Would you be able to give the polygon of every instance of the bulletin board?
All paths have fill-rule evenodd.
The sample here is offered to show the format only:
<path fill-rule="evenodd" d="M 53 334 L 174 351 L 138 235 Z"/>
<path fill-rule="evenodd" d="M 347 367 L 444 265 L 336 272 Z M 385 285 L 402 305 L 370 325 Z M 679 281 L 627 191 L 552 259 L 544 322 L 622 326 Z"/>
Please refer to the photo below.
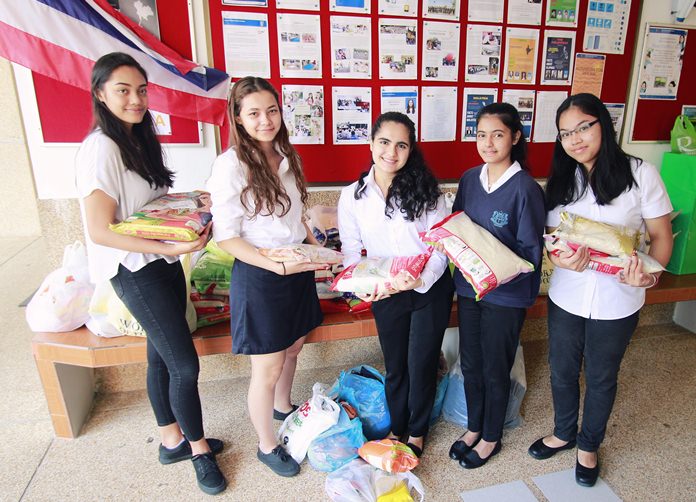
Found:
<path fill-rule="evenodd" d="M 44 143 L 80 143 L 89 132 L 92 118 L 90 92 L 32 72 Z M 187 0 L 157 0 L 158 14 L 161 40 L 184 57 L 191 60 L 192 54 Z M 162 143 L 199 143 L 199 124 L 195 121 L 170 115 L 172 134 L 158 137 Z"/>
<path fill-rule="evenodd" d="M 670 130 L 673 128 L 676 117 L 681 114 L 682 105 L 696 105 L 696 47 L 696 29 L 691 29 L 678 25 L 655 25 L 651 24 L 647 27 L 656 26 L 674 28 L 688 31 L 684 56 L 676 100 L 664 100 L 636 99 L 629 142 L 633 143 L 642 142 L 652 143 L 657 142 L 670 142 Z M 639 50 L 635 57 L 643 57 Z M 634 94 L 638 97 L 638 88 Z"/>
<path fill-rule="evenodd" d="M 371 87 L 373 100 L 372 111 L 373 123 L 379 114 L 380 90 L 381 86 L 457 86 L 458 90 L 456 141 L 450 142 L 419 142 L 420 146 L 429 165 L 442 182 L 458 180 L 463 171 L 481 164 L 475 142 L 461 142 L 461 121 L 465 65 L 468 0 L 461 0 L 460 13 L 461 37 L 459 53 L 458 82 L 434 82 L 421 80 L 423 32 L 422 1 L 418 3 L 418 58 L 417 80 L 384 80 L 378 78 L 378 21 L 380 17 L 394 17 L 379 15 L 377 0 L 372 0 L 370 14 L 357 14 L 329 11 L 329 1 L 320 1 L 320 11 L 308 11 L 277 9 L 275 0 L 268 0 L 268 5 L 260 8 L 235 5 L 223 5 L 223 0 L 206 0 L 209 11 L 209 24 L 214 67 L 225 71 L 225 59 L 222 26 L 222 11 L 264 13 L 268 15 L 271 68 L 271 82 L 280 93 L 281 85 L 323 85 L 325 98 L 324 131 L 324 145 L 295 145 L 303 161 L 307 181 L 318 184 L 344 183 L 353 181 L 372 163 L 368 145 L 334 145 L 332 135 L 331 88 L 337 86 Z M 320 15 L 323 79 L 279 78 L 276 16 L 278 12 Z M 372 80 L 331 78 L 330 19 L 332 15 L 369 17 L 372 21 Z M 624 83 L 631 71 L 640 1 L 632 0 L 628 22 L 624 54 L 606 54 L 606 59 L 601 98 L 606 103 L 626 103 L 628 90 Z M 554 144 L 529 142 L 528 157 L 531 172 L 534 177 L 547 177 Z M 533 89 L 537 91 L 567 91 L 569 95 L 571 86 L 502 84 L 502 73 L 501 82 L 496 84 L 470 83 L 471 87 L 497 88 L 500 101 L 503 89 Z M 579 0 L 577 9 L 576 52 L 582 52 L 585 20 L 587 16 L 588 0 Z M 543 55 L 542 50 L 545 25 L 546 0 L 543 4 L 542 25 L 533 27 L 540 29 L 540 41 L 536 67 L 539 82 Z M 506 0 L 502 25 L 504 39 L 506 27 L 523 27 L 508 19 Z M 223 148 L 227 146 L 227 129 L 221 128 Z M 501 45 L 501 65 L 505 58 L 505 39 Z M 696 53 L 696 43 L 692 42 L 690 55 Z M 686 92 L 689 84 L 685 82 L 679 92 Z M 558 30 L 557 26 L 549 26 L 548 30 Z"/>

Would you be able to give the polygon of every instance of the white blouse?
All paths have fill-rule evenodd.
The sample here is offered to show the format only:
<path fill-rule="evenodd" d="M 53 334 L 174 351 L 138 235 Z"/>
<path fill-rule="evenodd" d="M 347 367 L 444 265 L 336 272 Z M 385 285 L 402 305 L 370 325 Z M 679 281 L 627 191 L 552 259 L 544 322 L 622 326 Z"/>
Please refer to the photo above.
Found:
<path fill-rule="evenodd" d="M 219 155 L 213 165 L 211 175 L 206 184 L 206 190 L 210 192 L 212 201 L 213 237 L 218 242 L 237 237 L 241 237 L 255 247 L 270 248 L 282 245 L 301 243 L 307 238 L 307 232 L 303 222 L 304 209 L 300 193 L 295 184 L 295 177 L 289 169 L 289 161 L 284 157 L 279 167 L 278 176 L 290 199 L 291 207 L 287 214 L 280 216 L 282 208 L 277 204 L 275 214 L 269 214 L 264 210 L 257 215 L 253 216 L 254 203 L 249 193 L 247 197 L 247 205 L 250 209 L 245 209 L 241 202 L 241 193 L 247 185 L 248 167 L 239 160 L 234 147 Z"/>
<path fill-rule="evenodd" d="M 426 211 L 413 221 L 406 220 L 404 214 L 395 206 L 390 219 L 385 214 L 386 201 L 374 178 L 374 168 L 364 179 L 361 198 L 356 200 L 354 194 L 358 181 L 342 189 L 338 206 L 338 224 L 345 267 L 360 261 L 362 248 L 366 249 L 368 257 L 386 257 L 411 256 L 426 253 L 430 247 L 421 241 L 420 235 L 447 216 L 444 197 L 440 197 L 434 210 Z M 413 290 L 424 294 L 441 276 L 447 266 L 447 256 L 434 250 L 421 275 L 423 285 Z"/>
<path fill-rule="evenodd" d="M 588 270 L 577 272 L 559 267 L 555 267 L 550 280 L 549 297 L 553 302 L 568 312 L 581 317 L 602 320 L 620 319 L 629 316 L 641 308 L 645 300 L 645 289 L 620 283 L 615 276 Z M 631 163 L 633 175 L 638 185 L 622 193 L 609 204 L 598 205 L 590 185 L 579 200 L 565 206 L 559 206 L 548 212 L 546 223 L 547 227 L 557 227 L 560 223 L 560 212 L 564 210 L 596 221 L 627 226 L 645 232 L 644 220 L 661 217 L 671 212 L 672 207 L 663 182 L 655 166 L 644 161 L 640 164 L 634 158 Z M 576 182 L 581 186 L 581 173 L 576 171 Z M 578 170 L 584 167 L 578 166 Z"/>

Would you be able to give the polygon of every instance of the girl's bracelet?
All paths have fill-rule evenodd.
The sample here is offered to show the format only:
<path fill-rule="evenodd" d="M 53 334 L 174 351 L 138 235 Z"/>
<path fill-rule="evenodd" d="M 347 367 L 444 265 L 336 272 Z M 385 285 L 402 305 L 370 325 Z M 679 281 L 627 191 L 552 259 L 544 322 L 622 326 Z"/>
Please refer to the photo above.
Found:
<path fill-rule="evenodd" d="M 284 262 L 281 262 L 281 263 L 283 270 L 283 274 L 281 275 L 285 276 L 286 274 L 286 267 Z"/>
<path fill-rule="evenodd" d="M 653 282 L 647 286 L 645 286 L 645 289 L 648 289 L 653 287 L 657 284 L 658 280 L 658 278 L 656 274 L 654 273 L 652 273 L 650 274 L 653 279 Z"/>

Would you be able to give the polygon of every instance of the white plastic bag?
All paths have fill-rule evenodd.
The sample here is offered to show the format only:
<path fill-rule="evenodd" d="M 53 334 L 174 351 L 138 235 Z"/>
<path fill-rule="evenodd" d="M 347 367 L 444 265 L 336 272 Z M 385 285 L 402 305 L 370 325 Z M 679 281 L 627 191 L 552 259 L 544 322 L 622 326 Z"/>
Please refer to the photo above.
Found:
<path fill-rule="evenodd" d="M 324 386 L 316 382 L 313 387 L 313 396 L 285 419 L 278 432 L 278 439 L 295 461 L 301 463 L 305 457 L 310 444 L 315 438 L 338 422 L 341 406 L 327 397 Z"/>
<path fill-rule="evenodd" d="M 26 320 L 33 332 L 58 332 L 69 331 L 79 328 L 89 319 L 88 308 L 93 291 L 93 287 L 89 281 L 89 275 L 85 248 L 81 242 L 76 242 L 65 248 L 62 266 L 46 276 L 38 290 L 27 306 L 26 311 Z"/>
<path fill-rule="evenodd" d="M 378 502 L 382 500 L 389 500 L 388 493 L 397 488 L 399 484 L 405 483 L 412 499 L 422 502 L 424 498 L 424 488 L 418 477 L 411 472 L 397 473 L 388 473 L 368 464 L 361 459 L 356 459 L 328 475 L 325 482 L 325 490 L 330 500 L 334 502 Z"/>

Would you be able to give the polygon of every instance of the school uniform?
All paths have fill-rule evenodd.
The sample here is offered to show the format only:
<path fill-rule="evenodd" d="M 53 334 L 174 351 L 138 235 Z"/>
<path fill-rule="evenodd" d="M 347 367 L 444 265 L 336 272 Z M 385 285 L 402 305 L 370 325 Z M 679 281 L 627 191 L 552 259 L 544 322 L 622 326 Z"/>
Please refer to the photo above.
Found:
<path fill-rule="evenodd" d="M 236 354 L 267 354 L 287 349 L 299 339 L 321 324 L 323 319 L 316 291 L 313 271 L 283 276 L 236 259 L 233 267 L 230 288 L 231 329 L 233 341 L 232 352 Z M 219 242 L 240 236 L 256 248 L 271 248 L 283 245 L 302 243 L 307 236 L 303 219 L 304 207 L 286 156 L 280 163 L 278 174 L 281 183 L 290 199 L 290 207 L 288 213 L 281 216 L 282 208 L 277 205 L 273 215 L 263 210 L 253 217 L 254 201 L 249 193 L 246 197 L 247 210 L 241 203 L 242 192 L 247 185 L 248 167 L 240 161 L 234 148 L 230 148 L 216 159 L 206 189 L 211 193 L 214 239 Z"/>
<path fill-rule="evenodd" d="M 433 252 L 420 276 L 423 284 L 413 290 L 400 292 L 371 304 L 385 363 L 386 373 L 385 390 L 392 422 L 392 432 L 400 436 L 407 433 L 415 438 L 427 434 L 435 393 L 437 368 L 444 331 L 447 327 L 451 308 L 453 286 L 445 254 Z M 358 262 L 364 247 L 369 257 L 412 256 L 427 252 L 429 248 L 420 240 L 420 235 L 446 216 L 444 197 L 440 197 L 434 210 L 427 210 L 413 221 L 408 221 L 397 205 L 389 218 L 385 215 L 386 201 L 374 178 L 374 168 L 364 179 L 364 184 L 360 191 L 361 197 L 356 200 L 354 195 L 358 182 L 352 184 L 342 190 L 338 206 L 338 222 L 345 267 Z"/>
<path fill-rule="evenodd" d="M 501 440 L 510 387 L 510 373 L 514 360 L 527 307 L 534 303 L 540 287 L 540 269 L 545 215 L 543 193 L 540 187 L 528 173 L 522 170 L 518 162 L 514 162 L 492 186 L 488 187 L 488 164 L 466 171 L 460 180 L 452 211 L 463 211 L 476 223 L 487 230 L 501 242 L 522 258 L 535 265 L 535 271 L 520 276 L 488 293 L 481 301 L 476 301 L 474 290 L 457 268 L 454 277 L 457 292 L 460 344 L 460 357 L 468 415 L 468 430 L 479 432 L 484 440 L 492 442 Z"/>

